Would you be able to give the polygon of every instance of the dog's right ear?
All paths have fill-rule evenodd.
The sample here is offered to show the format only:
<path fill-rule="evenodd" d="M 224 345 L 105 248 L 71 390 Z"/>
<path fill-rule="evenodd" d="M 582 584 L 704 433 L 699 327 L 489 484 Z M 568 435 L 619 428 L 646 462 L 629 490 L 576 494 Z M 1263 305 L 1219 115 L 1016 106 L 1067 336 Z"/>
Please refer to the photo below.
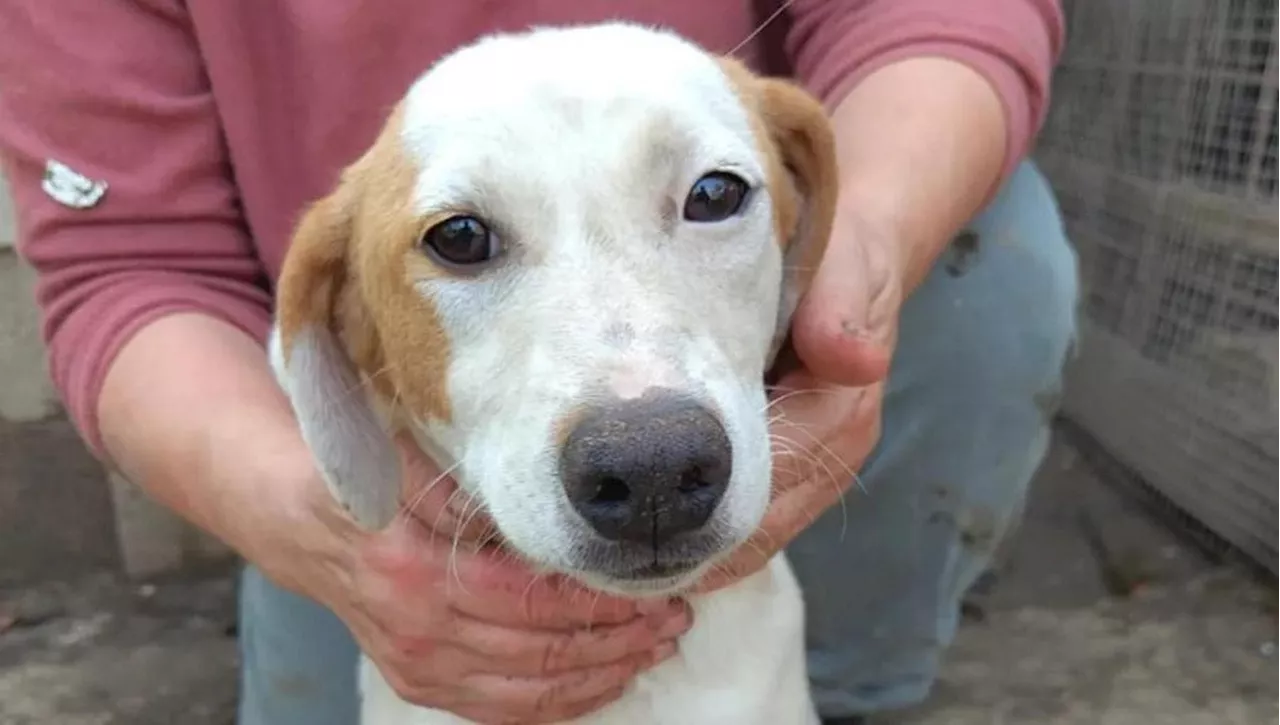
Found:
<path fill-rule="evenodd" d="M 827 113 L 820 101 L 798 85 L 788 80 L 758 76 L 735 58 L 720 58 L 720 65 L 748 111 L 766 160 L 778 238 L 782 246 L 784 267 L 778 316 L 770 353 L 771 370 L 767 378 L 771 382 L 800 364 L 789 342 L 790 324 L 800 300 L 807 291 L 825 252 L 835 214 L 839 187 L 834 133 Z"/>
<path fill-rule="evenodd" d="M 337 190 L 305 212 L 292 239 L 277 285 L 276 323 L 270 342 L 271 364 L 279 383 L 290 400 L 304 439 L 330 492 L 362 528 L 377 530 L 389 524 L 398 511 L 402 470 L 395 445 L 370 404 L 366 390 L 344 342 L 342 325 L 369 318 L 342 308 L 363 304 L 352 286 L 349 247 L 353 240 L 355 204 L 354 189 L 344 180 Z"/>
<path fill-rule="evenodd" d="M 839 187 L 834 133 L 827 113 L 821 103 L 800 86 L 785 80 L 761 78 L 755 81 L 758 103 L 757 112 L 772 143 L 783 173 L 775 169 L 775 222 L 784 247 L 782 293 L 774 339 L 774 351 L 769 377 L 771 383 L 801 365 L 790 340 L 791 322 L 801 299 L 807 292 L 825 253 L 834 220 Z"/>

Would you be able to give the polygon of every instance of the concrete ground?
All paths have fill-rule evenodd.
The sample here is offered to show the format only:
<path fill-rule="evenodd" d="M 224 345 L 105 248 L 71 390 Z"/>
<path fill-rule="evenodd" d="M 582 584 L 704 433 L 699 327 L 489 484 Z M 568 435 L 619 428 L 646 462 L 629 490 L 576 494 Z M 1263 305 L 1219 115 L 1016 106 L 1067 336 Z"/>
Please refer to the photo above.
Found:
<path fill-rule="evenodd" d="M 1025 522 L 997 570 L 985 580 L 967 610 L 966 624 L 949 656 L 932 701 L 916 711 L 882 717 L 883 725 L 1001 725 L 1008 722 L 1053 725 L 1260 725 L 1277 722 L 1276 590 L 1234 566 L 1208 561 L 1109 488 L 1102 486 L 1072 446 L 1059 442 L 1037 481 Z M 130 585 L 107 573 L 88 574 L 23 589 L 0 590 L 0 725 L 231 725 L 236 691 L 234 584 L 227 570 Z"/>

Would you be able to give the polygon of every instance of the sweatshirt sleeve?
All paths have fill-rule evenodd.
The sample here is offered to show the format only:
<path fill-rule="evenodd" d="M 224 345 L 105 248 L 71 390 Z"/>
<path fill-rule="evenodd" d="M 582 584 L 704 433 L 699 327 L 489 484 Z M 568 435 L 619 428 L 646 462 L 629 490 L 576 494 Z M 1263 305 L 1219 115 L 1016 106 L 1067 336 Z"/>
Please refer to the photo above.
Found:
<path fill-rule="evenodd" d="M 11 0 L 0 4 L 0 152 L 17 210 L 19 252 L 37 271 L 37 298 L 53 381 L 80 433 L 96 454 L 102 454 L 95 410 L 105 374 L 119 350 L 139 329 L 165 315 L 192 310 L 221 319 L 262 340 L 268 330 L 271 305 L 264 274 L 243 224 L 214 101 L 183 4 L 177 0 L 98 0 L 68 3 L 45 0 Z"/>
<path fill-rule="evenodd" d="M 1047 111 L 1051 73 L 1063 48 L 1064 22 L 1060 0 L 796 0 L 791 5 L 791 25 L 786 47 L 798 78 L 833 108 L 861 78 L 892 62 L 913 57 L 945 57 L 967 65 L 987 79 L 1002 101 L 1007 127 L 1005 175 L 1027 154 Z"/>

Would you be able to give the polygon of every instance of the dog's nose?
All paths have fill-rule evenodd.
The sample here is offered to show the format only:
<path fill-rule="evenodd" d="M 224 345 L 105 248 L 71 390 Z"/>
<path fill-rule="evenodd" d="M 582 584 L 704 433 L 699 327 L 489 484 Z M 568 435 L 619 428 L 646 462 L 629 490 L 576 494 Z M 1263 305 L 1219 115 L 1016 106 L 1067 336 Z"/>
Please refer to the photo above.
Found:
<path fill-rule="evenodd" d="M 698 528 L 707 522 L 725 491 L 731 475 L 732 453 L 727 433 L 715 414 L 694 400 L 674 393 L 649 394 L 635 400 L 610 402 L 588 410 L 568 433 L 561 452 L 561 475 L 566 492 L 574 507 L 601 536 L 611 540 L 659 546 L 678 535 Z"/>

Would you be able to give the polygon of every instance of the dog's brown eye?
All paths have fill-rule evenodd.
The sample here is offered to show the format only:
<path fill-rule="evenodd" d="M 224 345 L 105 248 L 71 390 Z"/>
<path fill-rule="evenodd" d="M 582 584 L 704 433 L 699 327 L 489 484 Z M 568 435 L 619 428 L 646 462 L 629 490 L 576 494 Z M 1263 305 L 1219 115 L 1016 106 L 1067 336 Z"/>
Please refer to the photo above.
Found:
<path fill-rule="evenodd" d="M 722 221 L 736 214 L 742 209 L 750 188 L 746 181 L 735 175 L 725 172 L 712 172 L 701 177 L 692 187 L 685 201 L 684 210 L 684 218 L 689 221 L 706 223 Z"/>
<path fill-rule="evenodd" d="M 468 216 L 456 216 L 445 220 L 427 230 L 422 241 L 423 245 L 435 256 L 447 264 L 462 266 L 476 265 L 492 259 L 497 253 L 496 238 L 484 223 L 474 217 Z"/>

